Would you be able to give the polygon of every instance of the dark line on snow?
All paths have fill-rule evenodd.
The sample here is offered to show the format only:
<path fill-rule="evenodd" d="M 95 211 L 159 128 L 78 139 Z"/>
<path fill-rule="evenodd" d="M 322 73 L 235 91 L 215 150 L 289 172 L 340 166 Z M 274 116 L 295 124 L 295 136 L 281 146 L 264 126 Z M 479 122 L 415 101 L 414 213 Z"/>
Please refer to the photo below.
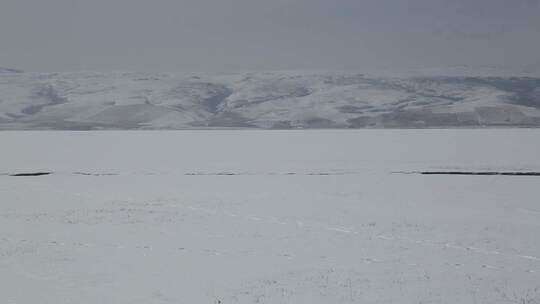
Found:
<path fill-rule="evenodd" d="M 9 174 L 9 176 L 16 177 L 31 177 L 44 176 L 54 174 L 51 172 L 35 172 L 33 173 L 23 173 Z"/>
<path fill-rule="evenodd" d="M 422 171 L 418 172 L 398 172 L 404 174 L 410 174 L 431 175 L 457 175 L 480 176 L 540 176 L 540 172 L 510 172 L 488 171 Z"/>
<path fill-rule="evenodd" d="M 72 174 L 76 175 L 91 176 L 116 176 L 120 174 L 114 173 L 95 173 L 79 172 L 75 172 Z"/>
<path fill-rule="evenodd" d="M 391 172 L 394 174 L 406 174 L 429 175 L 445 175 L 468 176 L 535 176 L 540 177 L 540 172 L 536 172 L 528 171 L 530 172 L 521 171 L 511 172 L 507 171 L 503 172 L 497 171 L 416 171 L 406 172 L 400 171 L 402 172 Z M 291 172 L 283 173 L 268 173 L 264 174 L 248 173 L 220 172 L 214 173 L 185 173 L 186 176 L 232 176 L 255 175 L 293 175 L 316 176 L 322 176 L 345 175 L 352 174 L 350 173 L 328 173 L 330 172 L 300 173 Z M 53 172 L 25 172 L 27 173 L 1 174 L 2 175 L 6 175 L 12 177 L 33 177 L 46 176 L 54 174 Z M 72 175 L 89 176 L 118 176 L 118 173 L 99 173 L 77 172 L 73 172 Z"/>

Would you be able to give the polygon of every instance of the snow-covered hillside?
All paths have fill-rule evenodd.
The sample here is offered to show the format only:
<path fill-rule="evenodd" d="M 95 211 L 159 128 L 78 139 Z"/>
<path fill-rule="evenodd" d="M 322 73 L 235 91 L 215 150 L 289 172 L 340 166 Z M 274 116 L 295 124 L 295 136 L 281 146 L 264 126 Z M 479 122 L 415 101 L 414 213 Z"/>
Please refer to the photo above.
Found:
<path fill-rule="evenodd" d="M 59 73 L 26 73 L 11 69 L 0 69 L 0 129 L 175 129 L 198 128 L 397 128 L 500 126 L 540 126 L 540 77 L 477 76 L 439 76 L 420 74 L 413 76 L 340 72 L 267 72 L 224 74 L 188 74 L 97 72 Z"/>

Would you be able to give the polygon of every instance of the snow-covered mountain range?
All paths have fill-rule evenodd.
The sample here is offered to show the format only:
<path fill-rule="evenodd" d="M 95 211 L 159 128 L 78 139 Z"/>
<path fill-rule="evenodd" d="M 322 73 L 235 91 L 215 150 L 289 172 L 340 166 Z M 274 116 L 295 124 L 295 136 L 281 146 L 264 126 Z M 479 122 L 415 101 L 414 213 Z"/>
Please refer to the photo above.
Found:
<path fill-rule="evenodd" d="M 206 128 L 410 128 L 500 126 L 540 127 L 540 77 L 529 76 L 479 75 L 406 75 L 368 74 L 348 72 L 252 72 L 228 74 L 189 74 L 114 72 L 27 73 L 12 69 L 0 69 L 0 129 L 183 129 Z"/>

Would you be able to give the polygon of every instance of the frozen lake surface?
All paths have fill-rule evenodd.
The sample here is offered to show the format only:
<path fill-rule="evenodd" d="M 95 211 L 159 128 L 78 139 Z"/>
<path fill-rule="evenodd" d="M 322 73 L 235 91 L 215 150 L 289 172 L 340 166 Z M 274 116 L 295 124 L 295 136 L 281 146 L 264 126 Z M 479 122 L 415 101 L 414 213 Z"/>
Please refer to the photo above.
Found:
<path fill-rule="evenodd" d="M 477 176 L 404 174 L 419 171 L 540 172 L 540 130 L 520 129 L 480 130 L 243 131 L 0 132 L 0 303 L 84 303 L 391 303 L 540 303 L 540 176 Z M 52 173 L 40 176 L 10 176 L 19 173 Z"/>

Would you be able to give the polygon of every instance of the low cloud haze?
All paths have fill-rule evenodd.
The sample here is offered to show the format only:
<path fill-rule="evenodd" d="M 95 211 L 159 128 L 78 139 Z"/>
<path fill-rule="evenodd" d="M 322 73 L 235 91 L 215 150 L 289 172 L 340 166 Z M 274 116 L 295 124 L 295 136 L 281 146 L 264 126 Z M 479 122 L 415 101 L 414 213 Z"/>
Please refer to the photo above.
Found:
<path fill-rule="evenodd" d="M 154 0 L 3 0 L 0 4 L 0 65 L 34 71 L 102 70 L 193 71 L 220 71 L 274 69 L 339 69 L 424 67 L 458 65 L 491 66 L 510 68 L 540 67 L 540 3 L 536 0 L 365 0 L 324 0 Z"/>

